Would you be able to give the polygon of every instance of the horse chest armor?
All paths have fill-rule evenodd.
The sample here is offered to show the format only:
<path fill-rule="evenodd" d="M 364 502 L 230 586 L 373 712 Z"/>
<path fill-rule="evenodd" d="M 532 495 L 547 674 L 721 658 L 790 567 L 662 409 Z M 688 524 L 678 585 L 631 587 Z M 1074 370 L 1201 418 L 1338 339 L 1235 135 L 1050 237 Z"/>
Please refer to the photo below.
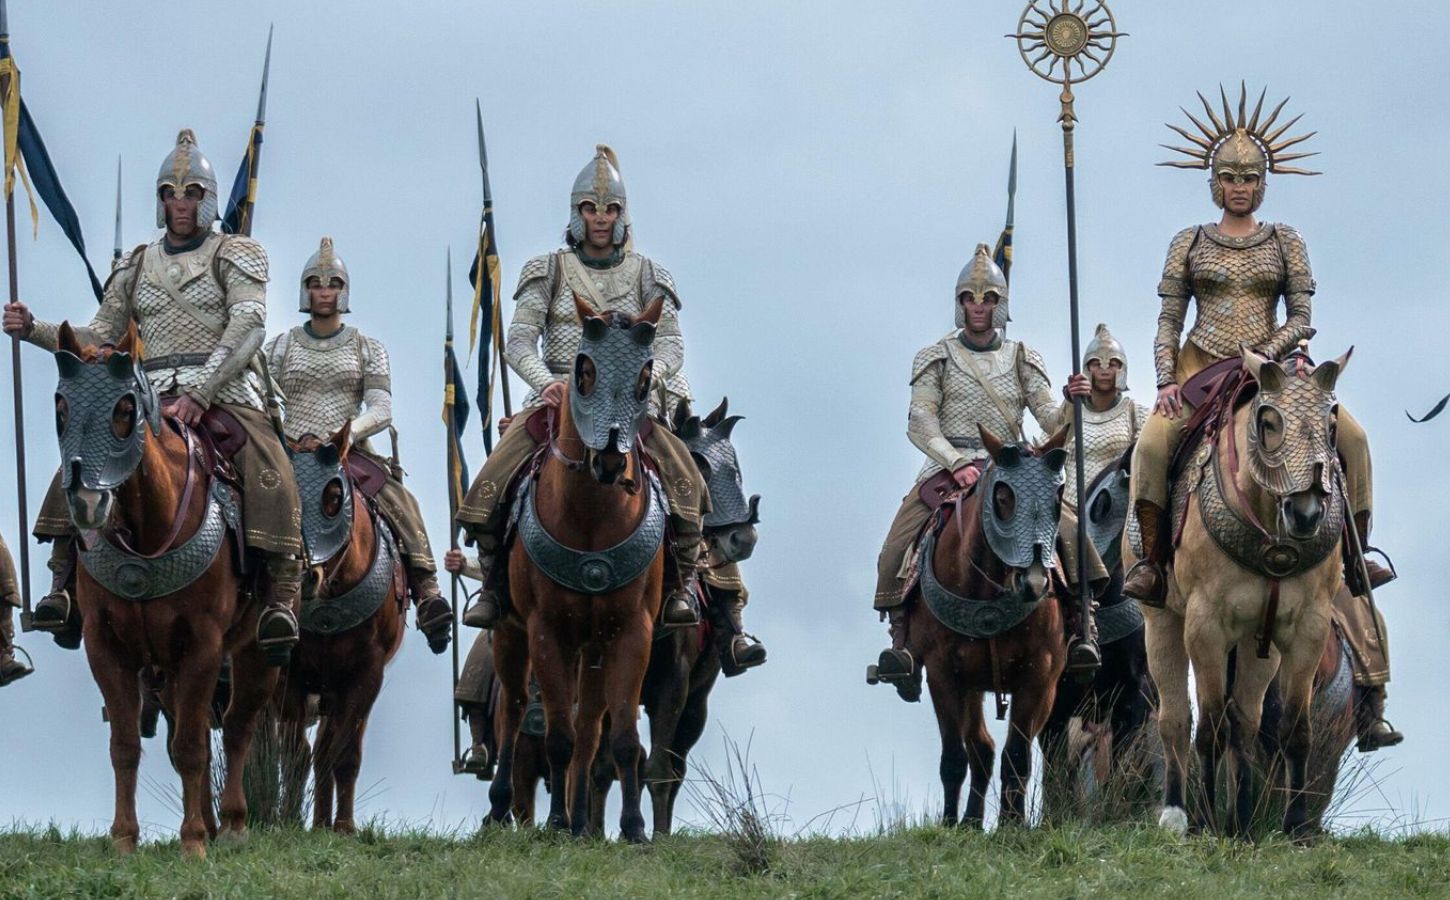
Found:
<path fill-rule="evenodd" d="M 517 533 L 530 560 L 549 578 L 565 588 L 585 595 L 603 595 L 623 587 L 642 575 L 657 555 L 664 539 L 667 513 L 663 490 L 656 475 L 649 472 L 645 516 L 631 535 L 612 547 L 598 551 L 582 551 L 567 547 L 548 534 L 538 516 L 533 481 L 526 482 L 524 495 L 514 505 Z"/>
<path fill-rule="evenodd" d="M 1197 304 L 1195 323 L 1187 338 L 1215 358 L 1237 357 L 1241 342 L 1258 347 L 1278 329 L 1276 314 L 1285 275 L 1284 261 L 1272 228 L 1267 228 L 1240 244 L 1226 245 L 1205 232 L 1188 256 L 1190 286 Z"/>
<path fill-rule="evenodd" d="M 1121 458 L 1136 438 L 1137 426 L 1146 416 L 1140 416 L 1132 400 L 1124 395 L 1116 405 L 1105 411 L 1097 411 L 1083 405 L 1083 454 L 1086 483 L 1090 486 L 1101 472 Z M 1066 478 L 1064 498 L 1076 503 L 1076 467 L 1074 458 L 1075 448 L 1071 441 L 1068 445 L 1069 457 L 1064 469 Z"/>
<path fill-rule="evenodd" d="M 1023 622 L 1039 605 L 1042 598 L 1023 598 L 1007 593 L 986 601 L 957 595 L 941 584 L 934 571 L 934 554 L 936 547 L 936 533 L 929 529 L 923 539 L 920 554 L 920 591 L 922 599 L 936 618 L 952 631 L 972 639 L 991 639 L 1000 636 Z"/>
<path fill-rule="evenodd" d="M 381 517 L 373 517 L 376 536 L 373 558 L 366 574 L 354 587 L 334 597 L 316 597 L 305 589 L 298 622 L 304 632 L 326 635 L 333 635 L 355 627 L 371 619 L 387 598 L 393 584 L 399 556 L 395 538 Z"/>
<path fill-rule="evenodd" d="M 285 425 L 286 435 L 294 441 L 308 434 L 327 439 L 356 417 L 362 408 L 365 376 L 363 352 L 358 343 L 366 338 L 354 328 L 345 328 L 339 333 L 323 338 L 312 337 L 300 325 L 290 332 L 280 370 L 274 373 L 287 399 Z"/>
<path fill-rule="evenodd" d="M 231 488 L 222 481 L 213 481 L 207 494 L 207 505 L 201 526 L 186 542 L 154 559 L 138 557 L 124 551 L 102 538 L 92 548 L 79 550 L 79 560 L 91 577 L 113 594 L 128 600 L 139 601 L 167 596 L 187 588 L 211 567 L 223 545 L 228 527 L 240 532 L 240 511 Z"/>

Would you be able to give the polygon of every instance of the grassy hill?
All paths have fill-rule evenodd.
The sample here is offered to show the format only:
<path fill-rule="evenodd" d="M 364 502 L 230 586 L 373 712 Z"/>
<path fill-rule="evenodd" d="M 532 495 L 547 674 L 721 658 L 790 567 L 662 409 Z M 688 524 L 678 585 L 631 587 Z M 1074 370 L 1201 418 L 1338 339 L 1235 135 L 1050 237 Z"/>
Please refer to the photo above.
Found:
<path fill-rule="evenodd" d="M 747 854 L 721 835 L 680 835 L 643 847 L 569 839 L 538 832 L 495 831 L 460 839 L 366 829 L 355 838 L 286 830 L 255 834 L 244 846 L 216 845 L 205 862 L 182 860 L 176 842 L 148 844 L 132 858 L 116 858 L 105 839 L 38 831 L 0 834 L 0 898 L 68 896 L 93 897 L 340 897 L 813 897 L 1082 896 L 1210 898 L 1302 896 L 1450 896 L 1450 837 L 1432 834 L 1390 841 L 1369 834 L 1325 841 L 1305 849 L 1274 840 L 1256 846 L 1209 838 L 1171 839 L 1152 828 L 1001 830 L 987 835 L 918 828 L 880 837 L 778 841 Z"/>

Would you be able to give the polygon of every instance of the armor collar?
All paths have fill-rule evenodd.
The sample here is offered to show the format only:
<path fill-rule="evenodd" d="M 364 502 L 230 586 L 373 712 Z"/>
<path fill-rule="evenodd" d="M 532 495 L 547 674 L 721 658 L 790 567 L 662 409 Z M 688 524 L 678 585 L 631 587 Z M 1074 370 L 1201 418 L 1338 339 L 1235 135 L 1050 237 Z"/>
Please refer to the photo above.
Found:
<path fill-rule="evenodd" d="M 577 259 L 588 268 L 600 270 L 615 268 L 625 259 L 625 253 L 622 247 L 616 246 L 608 257 L 601 259 L 591 258 L 583 253 L 581 247 L 572 248 Z"/>
<path fill-rule="evenodd" d="M 323 342 L 329 342 L 343 335 L 347 328 L 346 324 L 342 324 L 336 331 L 326 335 L 318 335 L 312 328 L 310 320 L 303 323 L 302 327 L 307 336 L 314 341 Z"/>
<path fill-rule="evenodd" d="M 1087 403 L 1083 403 L 1083 419 L 1085 423 L 1099 424 L 1114 420 L 1126 412 L 1132 402 L 1125 392 L 1120 391 L 1117 399 L 1112 406 L 1105 410 L 1097 410 Z"/>
<path fill-rule="evenodd" d="M 1001 349 L 1003 340 L 1000 330 L 994 330 L 992 340 L 985 346 L 975 344 L 970 338 L 967 331 L 964 329 L 958 332 L 958 338 L 963 347 L 972 352 L 994 352 Z"/>
<path fill-rule="evenodd" d="M 213 232 L 204 228 L 192 239 L 179 245 L 172 245 L 164 234 L 161 241 L 163 252 L 169 255 L 178 255 L 191 252 L 201 247 Z"/>
<path fill-rule="evenodd" d="M 1269 222 L 1261 222 L 1256 230 L 1249 235 L 1242 237 L 1235 237 L 1222 234 L 1216 223 L 1205 224 L 1202 229 L 1205 236 L 1218 245 L 1233 249 L 1244 249 L 1257 246 L 1263 243 L 1273 235 L 1274 229 L 1274 224 Z"/>

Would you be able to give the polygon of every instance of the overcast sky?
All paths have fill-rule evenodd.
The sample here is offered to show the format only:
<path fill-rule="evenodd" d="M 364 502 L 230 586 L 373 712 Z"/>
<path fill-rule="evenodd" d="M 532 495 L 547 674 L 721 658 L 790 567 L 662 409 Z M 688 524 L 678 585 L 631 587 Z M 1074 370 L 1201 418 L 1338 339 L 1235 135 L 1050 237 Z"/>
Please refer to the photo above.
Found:
<path fill-rule="evenodd" d="M 1016 2 L 741 2 L 317 3 L 191 1 L 183 11 L 139 3 L 12 2 L 8 13 L 26 100 L 81 218 L 97 270 L 109 260 L 116 154 L 125 157 L 124 246 L 153 239 L 153 179 L 179 128 L 192 127 L 227 191 L 251 123 L 268 21 L 277 23 L 256 233 L 272 258 L 271 331 L 294 325 L 297 277 L 322 235 L 331 234 L 352 275 L 352 323 L 389 345 L 404 459 L 437 545 L 446 543 L 444 444 L 439 420 L 444 248 L 455 249 L 455 293 L 463 297 L 480 202 L 472 104 L 482 97 L 507 295 L 525 258 L 557 246 L 573 177 L 601 141 L 618 149 L 640 248 L 674 272 L 682 297 L 687 371 L 702 406 L 729 394 L 748 491 L 763 494 L 760 548 L 744 570 L 753 594 L 746 621 L 771 649 L 766 667 L 718 685 L 699 758 L 723 768 L 722 734 L 748 741 L 766 791 L 788 798 L 794 824 L 868 796 L 918 812 L 940 811 L 937 731 L 929 704 L 907 706 L 862 678 L 887 638 L 871 609 L 876 552 L 921 459 L 904 435 L 911 356 L 951 327 L 954 278 L 977 242 L 993 242 L 1003 222 L 1007 160 L 1014 127 L 1021 141 L 1012 334 L 1043 352 L 1057 385 L 1069 369 L 1065 231 L 1056 89 L 1028 73 L 1008 39 L 1021 9 Z M 1436 698 L 1447 682 L 1450 614 L 1433 567 L 1448 474 L 1439 457 L 1450 419 L 1413 427 L 1400 410 L 1424 411 L 1450 385 L 1443 297 L 1450 97 L 1437 90 L 1450 7 L 1426 0 L 1374 5 L 1333 0 L 1218 5 L 1118 0 L 1123 39 L 1107 72 L 1077 90 L 1079 252 L 1084 331 L 1105 320 L 1128 348 L 1133 395 L 1149 401 L 1158 273 L 1173 232 L 1217 217 L 1202 173 L 1156 168 L 1179 105 L 1244 78 L 1305 115 L 1322 178 L 1271 177 L 1262 217 L 1295 224 L 1307 239 L 1317 279 L 1315 351 L 1324 358 L 1357 347 L 1339 392 L 1368 430 L 1376 454 L 1377 543 L 1393 552 L 1402 577 L 1380 595 L 1395 649 L 1390 714 L 1408 742 L 1376 759 L 1380 790 L 1356 803 L 1372 822 L 1443 827 L 1450 801 L 1438 755 L 1450 732 Z M 107 829 L 113 782 L 99 697 L 83 656 L 24 635 L 38 674 L 0 693 L 0 820 Z M 486 808 L 485 785 L 451 775 L 449 664 L 411 631 L 372 716 L 363 763 L 361 815 L 439 827 L 473 825 Z M 41 317 L 88 319 L 95 308 L 80 264 L 46 212 L 34 241 L 19 197 L 21 294 Z M 23 348 L 32 514 L 57 458 L 49 408 L 55 370 L 40 351 Z M 151 833 L 175 835 L 173 806 L 143 789 L 140 815 Z M 177 785 L 160 743 L 143 760 L 143 784 Z M 0 529 L 17 546 L 14 490 L 0 492 Z M 32 548 L 35 599 L 48 583 L 44 547 Z M 13 446 L 0 441 L 0 472 L 13 472 Z M 483 451 L 475 429 L 467 447 L 476 471 Z"/>

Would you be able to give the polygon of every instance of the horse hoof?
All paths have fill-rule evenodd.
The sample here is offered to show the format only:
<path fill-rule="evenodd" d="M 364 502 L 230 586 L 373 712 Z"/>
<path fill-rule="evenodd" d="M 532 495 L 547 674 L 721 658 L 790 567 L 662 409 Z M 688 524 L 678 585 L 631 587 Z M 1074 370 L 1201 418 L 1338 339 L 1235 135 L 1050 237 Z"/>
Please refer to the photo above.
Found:
<path fill-rule="evenodd" d="M 215 840 L 220 845 L 227 845 L 238 846 L 244 844 L 248 841 L 248 832 L 245 828 L 225 827 L 217 835 Z"/>
<path fill-rule="evenodd" d="M 1177 836 L 1184 836 L 1188 829 L 1188 819 L 1184 809 L 1176 806 L 1169 806 L 1161 810 L 1158 821 L 1159 827 Z"/>
<path fill-rule="evenodd" d="M 119 855 L 130 855 L 135 853 L 137 848 L 137 838 L 133 836 L 128 836 L 124 837 L 112 837 L 112 847 L 115 853 Z"/>
<path fill-rule="evenodd" d="M 205 860 L 207 856 L 207 851 L 204 841 L 185 841 L 182 845 L 182 853 L 184 858 L 198 860 Z"/>
<path fill-rule="evenodd" d="M 349 819 L 338 819 L 333 826 L 333 831 L 339 835 L 348 836 L 352 836 L 356 834 L 356 828 L 354 822 Z"/>

